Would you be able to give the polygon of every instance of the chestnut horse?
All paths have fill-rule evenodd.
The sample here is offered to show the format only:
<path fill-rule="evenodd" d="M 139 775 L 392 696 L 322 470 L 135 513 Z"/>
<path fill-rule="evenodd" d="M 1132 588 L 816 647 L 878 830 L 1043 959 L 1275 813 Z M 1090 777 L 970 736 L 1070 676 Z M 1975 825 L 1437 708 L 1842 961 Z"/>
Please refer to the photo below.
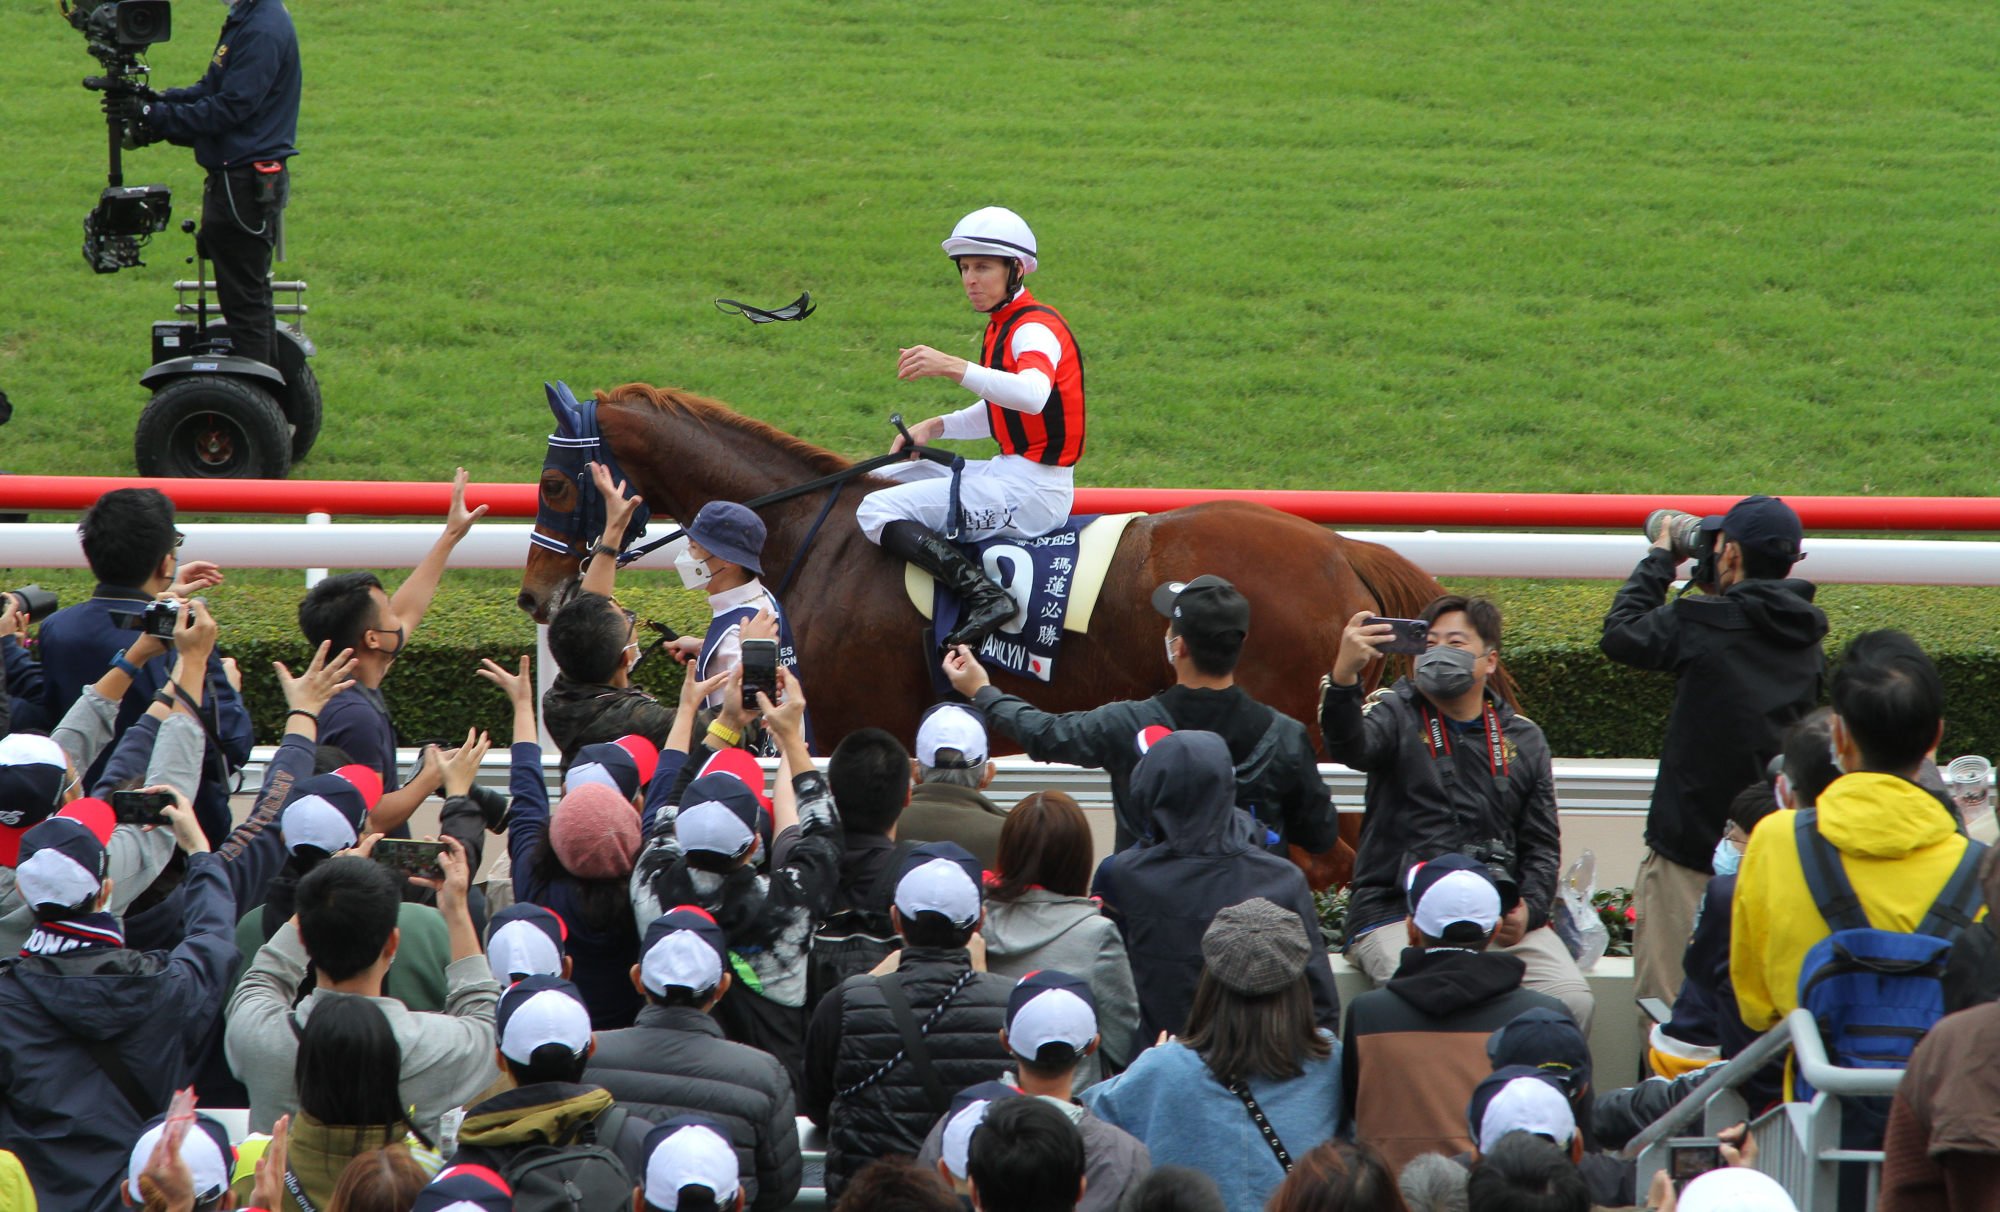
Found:
<path fill-rule="evenodd" d="M 1154 586 L 1211 572 L 1230 580 L 1251 603 L 1253 623 L 1235 677 L 1251 696 L 1305 723 L 1315 738 L 1319 676 L 1330 667 L 1345 621 L 1360 609 L 1407 618 L 1445 591 L 1436 581 L 1389 548 L 1352 539 L 1266 506 L 1225 500 L 1136 519 L 1123 532 L 1086 635 L 1067 635 L 1053 679 L 1047 684 L 992 670 L 994 684 L 1050 711 L 1064 712 L 1153 695 L 1173 682 L 1161 647 L 1167 624 L 1149 605 Z M 844 484 L 783 597 L 822 748 L 863 726 L 881 727 L 912 744 L 920 715 L 934 701 L 933 653 L 923 642 L 925 622 L 906 597 L 902 562 L 865 540 L 854 518 L 861 496 L 890 482 L 865 475 Z M 652 512 L 685 522 L 710 500 L 743 501 L 843 470 L 849 461 L 707 399 L 674 389 L 632 383 L 595 396 L 601 441 Z M 571 538 L 537 527 L 547 542 L 531 545 L 518 604 L 543 623 L 560 586 L 579 572 Z M 790 564 L 826 499 L 824 491 L 760 509 L 768 531 L 762 562 L 772 581 Z M 594 487 L 551 465 L 539 484 L 544 513 L 571 514 Z M 1315 885 L 1348 875 L 1359 819 L 1348 816 L 1342 845 L 1313 871 Z"/>

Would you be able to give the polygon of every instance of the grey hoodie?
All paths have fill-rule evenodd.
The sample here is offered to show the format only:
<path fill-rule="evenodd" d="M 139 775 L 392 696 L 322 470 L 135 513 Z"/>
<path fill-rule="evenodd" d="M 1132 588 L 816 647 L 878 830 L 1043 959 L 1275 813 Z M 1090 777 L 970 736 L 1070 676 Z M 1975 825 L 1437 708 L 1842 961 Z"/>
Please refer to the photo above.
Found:
<path fill-rule="evenodd" d="M 989 973 L 1016 979 L 1038 970 L 1055 970 L 1086 979 L 1096 1001 L 1101 1039 L 1100 1052 L 1114 1071 L 1123 1069 L 1137 1049 L 1134 1039 L 1139 1020 L 1137 995 L 1125 946 L 1116 924 L 1102 914 L 1095 900 L 1032 888 L 1012 903 L 988 898 L 984 928 Z M 1103 1075 L 1097 1054 L 1079 1064 L 1073 1089 L 1080 1092 Z"/>

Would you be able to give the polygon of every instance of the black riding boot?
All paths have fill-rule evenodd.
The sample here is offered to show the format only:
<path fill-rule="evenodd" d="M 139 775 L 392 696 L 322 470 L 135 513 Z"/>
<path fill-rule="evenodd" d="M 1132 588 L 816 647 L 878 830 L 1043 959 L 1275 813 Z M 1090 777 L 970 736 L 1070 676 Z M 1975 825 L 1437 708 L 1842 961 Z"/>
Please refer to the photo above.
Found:
<path fill-rule="evenodd" d="M 988 578 L 981 569 L 941 536 L 915 522 L 900 519 L 885 526 L 881 535 L 883 549 L 921 567 L 960 599 L 962 607 L 961 625 L 943 640 L 946 648 L 962 644 L 976 647 L 1017 609 L 1015 601 L 1006 590 Z"/>

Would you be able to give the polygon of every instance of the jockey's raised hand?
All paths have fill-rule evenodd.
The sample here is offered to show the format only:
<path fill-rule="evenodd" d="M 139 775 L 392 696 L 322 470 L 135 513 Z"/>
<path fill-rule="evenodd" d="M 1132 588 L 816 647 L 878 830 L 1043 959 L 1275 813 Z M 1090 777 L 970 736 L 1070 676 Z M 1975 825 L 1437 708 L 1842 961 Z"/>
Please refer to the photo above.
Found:
<path fill-rule="evenodd" d="M 925 344 L 899 350 L 898 379 L 906 381 L 929 377 L 945 377 L 959 383 L 963 378 L 968 364 L 967 359 L 944 353 Z"/>

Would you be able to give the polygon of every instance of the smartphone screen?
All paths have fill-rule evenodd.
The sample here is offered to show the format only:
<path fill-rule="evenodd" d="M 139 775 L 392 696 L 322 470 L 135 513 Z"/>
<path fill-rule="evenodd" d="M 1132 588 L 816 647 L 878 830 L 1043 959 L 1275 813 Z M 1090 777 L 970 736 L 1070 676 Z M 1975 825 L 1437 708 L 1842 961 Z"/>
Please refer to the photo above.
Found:
<path fill-rule="evenodd" d="M 758 709 L 757 695 L 760 690 L 775 704 L 779 699 L 777 685 L 778 645 L 776 640 L 751 639 L 741 642 L 741 665 L 743 676 L 743 706 L 748 710 Z"/>
<path fill-rule="evenodd" d="M 1695 1177 L 1723 1167 L 1724 1161 L 1720 1151 L 1720 1142 L 1715 1138 L 1684 1138 L 1669 1140 L 1669 1176 L 1677 1193 Z"/>
<path fill-rule="evenodd" d="M 444 842 L 384 838 L 376 842 L 371 855 L 375 861 L 402 875 L 436 879 L 443 877 L 439 857 L 445 849 Z"/>
<path fill-rule="evenodd" d="M 1420 655 L 1427 650 L 1428 644 L 1429 623 L 1423 620 L 1377 617 L 1371 617 L 1366 622 L 1370 625 L 1388 624 L 1392 629 L 1395 637 L 1389 642 L 1378 647 L 1380 652 L 1406 655 Z"/>
<path fill-rule="evenodd" d="M 123 825 L 160 826 L 170 824 L 161 810 L 174 805 L 174 798 L 170 792 L 134 791 L 113 791 L 111 801 L 115 823 Z"/>

